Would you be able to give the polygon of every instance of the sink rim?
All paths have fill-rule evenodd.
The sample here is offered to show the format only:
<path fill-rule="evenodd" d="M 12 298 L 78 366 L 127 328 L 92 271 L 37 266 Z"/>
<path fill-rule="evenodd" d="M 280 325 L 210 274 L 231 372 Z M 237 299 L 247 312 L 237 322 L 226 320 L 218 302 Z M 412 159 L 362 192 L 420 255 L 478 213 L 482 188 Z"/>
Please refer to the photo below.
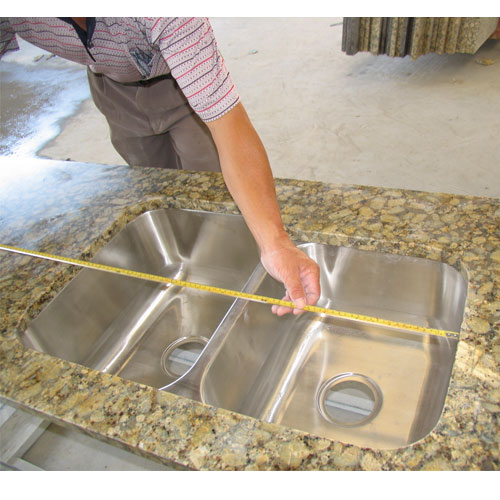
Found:
<path fill-rule="evenodd" d="M 152 212 L 168 210 L 185 211 L 204 214 L 208 213 L 214 215 L 227 217 L 229 215 L 237 218 L 241 218 L 241 216 L 234 214 L 230 214 L 206 212 L 201 210 L 183 209 L 159 209 L 143 213 L 131 222 L 133 222 L 141 217 L 146 215 Z M 177 384 L 183 379 L 188 378 L 192 370 L 190 369 L 177 380 L 176 380 L 166 386 L 161 388 L 161 390 L 165 390 L 176 393 L 175 389 Z M 332 245 L 325 245 L 320 243 L 308 242 L 301 242 L 297 245 L 302 248 L 313 245 L 324 246 L 334 246 Z M 438 261 L 434 261 L 440 265 L 450 267 L 454 272 L 459 273 L 465 282 L 464 276 L 455 268 L 444 262 Z M 369 250 L 359 249 L 346 246 L 348 247 L 338 247 L 354 250 L 358 252 L 373 253 L 373 252 Z M 411 259 L 428 260 L 432 260 L 420 257 L 406 256 L 399 256 Z M 206 350 L 205 348 L 200 355 L 200 359 L 202 357 Z M 206 366 L 204 370 L 205 374 L 208 370 L 209 366 Z M 213 336 L 207 344 L 207 347 L 213 340 Z M 205 402 L 202 398 L 194 398 L 200 401 Z M 215 358 L 211 358 L 210 366 L 213 362 Z M 260 264 L 257 265 L 254 271 L 255 273 Z M 240 299 L 236 299 L 233 303 L 238 301 Z"/>

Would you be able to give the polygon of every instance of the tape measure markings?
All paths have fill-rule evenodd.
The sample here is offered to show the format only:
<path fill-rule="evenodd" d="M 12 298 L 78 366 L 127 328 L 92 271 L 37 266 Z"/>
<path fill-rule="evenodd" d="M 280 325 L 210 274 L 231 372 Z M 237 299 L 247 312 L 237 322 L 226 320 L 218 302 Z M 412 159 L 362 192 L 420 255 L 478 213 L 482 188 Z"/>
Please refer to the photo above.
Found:
<path fill-rule="evenodd" d="M 186 281 L 107 265 L 26 249 L 8 245 L 0 244 L 0 250 L 30 256 L 81 267 L 99 270 L 140 279 L 184 287 L 256 302 L 294 308 L 294 302 L 232 290 Z M 318 306 L 306 305 L 302 310 L 339 318 L 349 319 L 388 327 L 401 329 L 443 337 L 458 338 L 458 334 L 455 332 L 425 327 L 352 313 L 324 308 Z"/>

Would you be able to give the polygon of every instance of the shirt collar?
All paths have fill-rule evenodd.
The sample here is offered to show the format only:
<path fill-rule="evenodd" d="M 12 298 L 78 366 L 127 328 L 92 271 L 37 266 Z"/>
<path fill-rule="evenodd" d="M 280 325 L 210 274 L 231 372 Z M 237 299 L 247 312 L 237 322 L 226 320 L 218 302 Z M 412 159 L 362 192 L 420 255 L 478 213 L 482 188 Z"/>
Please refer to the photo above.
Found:
<path fill-rule="evenodd" d="M 90 50 L 93 46 L 91 42 L 95 27 L 96 23 L 96 17 L 86 17 L 86 30 L 84 30 L 70 17 L 62 17 L 58 19 L 60 19 L 65 22 L 72 25 L 90 57 L 95 61 L 95 59 Z"/>
<path fill-rule="evenodd" d="M 65 22 L 73 26 L 80 39 L 86 48 L 88 48 L 92 38 L 94 31 L 96 23 L 96 17 L 86 17 L 86 25 L 87 31 L 83 30 L 71 17 L 62 17 L 58 19 L 60 19 Z"/>

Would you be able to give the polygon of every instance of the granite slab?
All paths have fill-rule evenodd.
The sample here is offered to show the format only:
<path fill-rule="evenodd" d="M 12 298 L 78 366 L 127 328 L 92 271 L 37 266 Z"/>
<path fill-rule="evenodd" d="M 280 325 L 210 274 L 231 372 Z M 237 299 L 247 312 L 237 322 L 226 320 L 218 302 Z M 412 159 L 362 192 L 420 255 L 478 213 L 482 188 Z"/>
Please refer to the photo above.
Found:
<path fill-rule="evenodd" d="M 367 18 L 344 18 L 342 50 L 348 55 L 353 55 L 360 51 L 370 52 L 374 55 L 386 54 L 392 57 L 404 57 L 409 54 L 414 58 L 433 52 L 440 54 L 452 54 L 456 53 L 475 54 L 488 38 L 493 37 L 498 24 L 498 18 L 492 17 L 457 17 L 453 18 L 435 17 L 389 18 L 369 17 Z M 385 23 L 389 23 L 389 29 L 384 28 Z"/>
<path fill-rule="evenodd" d="M 76 273 L 76 269 L 61 264 L 0 252 L 0 400 L 52 421 L 177 468 L 205 470 L 500 470 L 500 200 L 496 199 L 294 180 L 276 179 L 276 187 L 285 226 L 294 239 L 428 258 L 446 262 L 466 275 L 469 283 L 466 310 L 449 390 L 440 422 L 427 437 L 411 446 L 391 451 L 362 448 L 240 415 L 99 372 L 23 347 L 16 336 Z M 41 160 L 17 160 L 0 158 L 0 242 L 81 259 L 90 257 L 131 220 L 148 210 L 164 207 L 188 208 L 227 213 L 238 213 L 220 174 L 174 171 Z"/>

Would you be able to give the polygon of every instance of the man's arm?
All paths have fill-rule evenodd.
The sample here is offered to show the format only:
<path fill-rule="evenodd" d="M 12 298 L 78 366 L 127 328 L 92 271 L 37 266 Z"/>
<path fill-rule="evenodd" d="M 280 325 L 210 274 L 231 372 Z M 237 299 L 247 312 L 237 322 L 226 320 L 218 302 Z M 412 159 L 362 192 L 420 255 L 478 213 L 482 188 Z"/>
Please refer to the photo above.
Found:
<path fill-rule="evenodd" d="M 248 117 L 243 105 L 240 103 L 219 119 L 207 123 L 217 148 L 225 182 L 232 196 L 240 210 L 261 251 L 261 260 L 268 273 L 276 279 L 284 283 L 286 290 L 285 300 L 292 300 L 296 307 L 293 313 L 298 314 L 305 304 L 314 305 L 320 296 L 319 273 L 317 264 L 297 248 L 290 239 L 283 226 L 276 196 L 273 177 L 265 149 Z M 291 312 L 289 308 L 273 306 L 273 311 L 279 315 Z"/>

